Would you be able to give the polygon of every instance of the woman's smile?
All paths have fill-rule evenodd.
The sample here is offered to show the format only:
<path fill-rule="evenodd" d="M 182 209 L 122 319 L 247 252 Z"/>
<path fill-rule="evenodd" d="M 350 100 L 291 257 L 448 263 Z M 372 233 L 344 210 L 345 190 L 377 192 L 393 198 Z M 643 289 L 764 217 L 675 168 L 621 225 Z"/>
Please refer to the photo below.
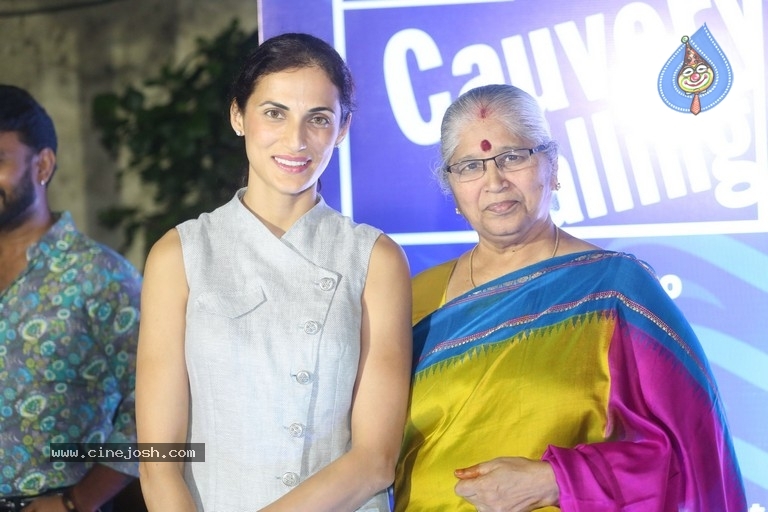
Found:
<path fill-rule="evenodd" d="M 499 214 L 500 215 L 509 213 L 516 209 L 521 204 L 517 201 L 513 200 L 505 200 L 491 203 L 485 207 L 485 210 L 495 214 Z"/>
<path fill-rule="evenodd" d="M 280 168 L 284 171 L 291 174 L 298 174 L 303 172 L 309 168 L 313 159 L 304 157 L 299 158 L 282 156 L 274 156 L 273 159 Z"/>

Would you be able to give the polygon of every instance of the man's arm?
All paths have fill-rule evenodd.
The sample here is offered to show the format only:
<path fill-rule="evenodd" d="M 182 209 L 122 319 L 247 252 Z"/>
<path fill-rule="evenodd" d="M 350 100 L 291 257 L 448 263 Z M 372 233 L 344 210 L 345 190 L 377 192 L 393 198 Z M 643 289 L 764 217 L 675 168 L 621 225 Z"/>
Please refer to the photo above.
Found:
<path fill-rule="evenodd" d="M 115 496 L 135 478 L 132 476 L 121 473 L 101 464 L 95 464 L 70 491 L 70 496 L 78 512 L 95 512 L 102 505 Z M 22 510 L 25 512 L 64 512 L 68 511 L 61 496 L 53 496 L 40 497 Z"/>
<path fill-rule="evenodd" d="M 121 473 L 106 466 L 96 463 L 86 474 L 71 490 L 71 496 L 79 512 L 91 512 L 96 510 L 103 504 L 111 499 L 136 478 L 135 477 Z"/>

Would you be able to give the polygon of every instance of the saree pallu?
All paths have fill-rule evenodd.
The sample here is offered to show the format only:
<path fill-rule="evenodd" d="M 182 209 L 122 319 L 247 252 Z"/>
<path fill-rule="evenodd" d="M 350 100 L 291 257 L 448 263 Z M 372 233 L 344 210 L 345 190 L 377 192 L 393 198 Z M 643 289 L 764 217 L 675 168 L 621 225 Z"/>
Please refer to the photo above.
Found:
<path fill-rule="evenodd" d="M 444 305 L 439 305 L 449 274 L 443 265 L 414 278 L 414 312 L 431 302 L 437 309 L 414 326 L 414 371 L 410 409 L 395 484 L 395 511 L 475 511 L 474 507 L 454 493 L 454 470 L 506 455 L 549 461 L 556 475 L 562 511 L 672 511 L 743 512 L 747 509 L 744 489 L 718 392 L 708 362 L 689 324 L 659 284 L 651 268 L 630 255 L 605 251 L 591 251 L 550 259 L 480 286 Z"/>

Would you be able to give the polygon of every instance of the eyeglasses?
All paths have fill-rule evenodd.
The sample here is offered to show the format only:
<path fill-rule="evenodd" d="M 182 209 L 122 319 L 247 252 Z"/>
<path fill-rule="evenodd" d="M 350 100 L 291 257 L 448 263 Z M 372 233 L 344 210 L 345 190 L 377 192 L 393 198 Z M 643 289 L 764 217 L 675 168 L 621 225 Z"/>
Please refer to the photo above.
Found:
<path fill-rule="evenodd" d="M 521 170 L 527 167 L 531 160 L 532 155 L 547 149 L 550 143 L 546 143 L 533 148 L 525 148 L 513 149 L 485 159 L 471 159 L 452 164 L 445 167 L 445 172 L 454 174 L 459 182 L 467 182 L 476 180 L 483 176 L 486 170 L 486 164 L 490 161 L 494 161 L 498 169 L 504 172 L 512 172 Z"/>

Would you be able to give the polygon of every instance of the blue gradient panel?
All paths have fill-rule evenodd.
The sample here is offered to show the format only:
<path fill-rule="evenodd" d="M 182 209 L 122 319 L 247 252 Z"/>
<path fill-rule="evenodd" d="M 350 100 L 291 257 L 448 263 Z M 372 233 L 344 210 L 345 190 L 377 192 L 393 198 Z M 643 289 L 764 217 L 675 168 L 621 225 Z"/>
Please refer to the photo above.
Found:
<path fill-rule="evenodd" d="M 430 171 L 438 165 L 439 122 L 449 103 L 468 88 L 488 83 L 512 83 L 535 95 L 545 110 L 554 136 L 560 144 L 558 210 L 553 212 L 554 221 L 567 231 L 608 249 L 631 252 L 650 264 L 698 334 L 718 380 L 753 512 L 768 506 L 768 128 L 766 106 L 766 6 L 763 0 L 702 1 L 674 0 L 572 2 L 548 0 L 409 1 L 398 0 L 260 0 L 261 38 L 289 31 L 310 32 L 334 44 L 351 66 L 359 89 L 351 133 L 321 181 L 328 202 L 356 220 L 380 227 L 403 245 L 414 273 L 469 251 L 478 238 L 455 212 L 452 200 L 441 193 Z M 690 112 L 691 97 L 677 83 L 685 52 L 684 35 L 716 73 L 713 85 L 699 93 L 701 112 Z"/>

